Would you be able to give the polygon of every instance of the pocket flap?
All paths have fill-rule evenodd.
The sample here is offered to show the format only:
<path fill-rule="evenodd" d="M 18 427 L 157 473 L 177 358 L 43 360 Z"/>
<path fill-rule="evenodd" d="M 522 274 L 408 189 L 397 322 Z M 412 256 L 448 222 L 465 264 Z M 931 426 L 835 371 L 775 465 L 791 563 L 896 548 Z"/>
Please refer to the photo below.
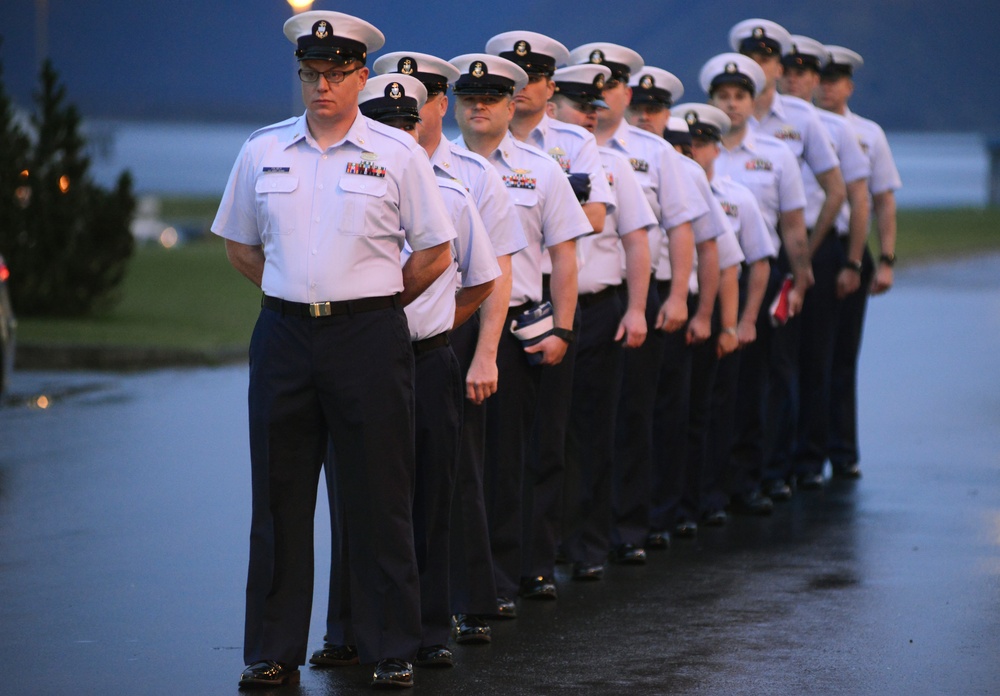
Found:
<path fill-rule="evenodd" d="M 346 192 L 365 194 L 375 196 L 382 196 L 386 193 L 387 187 L 387 183 L 384 178 L 361 175 L 346 175 L 340 178 L 339 187 Z"/>
<path fill-rule="evenodd" d="M 294 175 L 284 174 L 274 174 L 259 177 L 256 181 L 254 190 L 258 193 L 289 193 L 295 190 L 298 185 L 298 177 Z"/>

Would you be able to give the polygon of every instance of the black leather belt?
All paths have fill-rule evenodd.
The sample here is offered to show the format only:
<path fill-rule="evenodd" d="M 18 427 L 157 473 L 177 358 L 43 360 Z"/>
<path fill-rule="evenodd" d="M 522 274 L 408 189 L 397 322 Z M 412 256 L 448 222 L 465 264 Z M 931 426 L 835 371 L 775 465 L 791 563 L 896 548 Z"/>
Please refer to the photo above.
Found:
<path fill-rule="evenodd" d="M 578 295 L 578 303 L 581 308 L 588 308 L 598 303 L 611 298 L 615 296 L 618 290 L 618 286 L 609 286 L 601 290 L 593 293 L 586 293 Z"/>
<path fill-rule="evenodd" d="M 448 332 L 443 332 L 434 336 L 424 339 L 417 340 L 412 342 L 413 351 L 415 355 L 420 355 L 437 348 L 449 345 L 449 336 Z"/>
<path fill-rule="evenodd" d="M 514 306 L 508 308 L 507 313 L 507 321 L 514 317 L 521 314 L 534 306 L 536 304 L 530 301 Z"/>
<path fill-rule="evenodd" d="M 332 302 L 308 303 L 293 302 L 269 296 L 263 295 L 261 303 L 261 307 L 288 315 L 317 318 L 367 312 L 384 309 L 402 307 L 399 293 L 389 296 L 370 297 L 351 300 Z"/>

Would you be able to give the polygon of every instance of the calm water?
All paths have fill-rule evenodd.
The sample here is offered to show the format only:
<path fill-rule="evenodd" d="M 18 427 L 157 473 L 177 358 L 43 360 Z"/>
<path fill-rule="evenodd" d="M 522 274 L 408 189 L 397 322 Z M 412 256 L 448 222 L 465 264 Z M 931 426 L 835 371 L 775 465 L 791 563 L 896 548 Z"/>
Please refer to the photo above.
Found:
<path fill-rule="evenodd" d="M 232 165 L 244 141 L 259 126 L 247 124 L 183 124 L 92 122 L 88 128 L 93 154 L 93 172 L 99 182 L 109 185 L 123 169 L 131 170 L 139 193 L 210 195 L 222 193 Z M 898 206 L 912 208 L 986 206 L 988 199 L 989 160 L 984 136 L 973 133 L 889 133 L 888 136 L 904 186 L 897 194 Z"/>

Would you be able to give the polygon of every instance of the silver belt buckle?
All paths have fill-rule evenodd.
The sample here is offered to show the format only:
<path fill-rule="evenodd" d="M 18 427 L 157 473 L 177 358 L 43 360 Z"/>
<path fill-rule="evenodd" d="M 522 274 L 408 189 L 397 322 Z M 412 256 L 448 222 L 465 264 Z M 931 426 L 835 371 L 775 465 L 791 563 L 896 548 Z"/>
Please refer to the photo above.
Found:
<path fill-rule="evenodd" d="M 311 303 L 309 306 L 309 310 L 310 316 L 314 318 L 328 316 L 332 316 L 331 303 L 329 302 L 324 302 L 320 303 Z"/>

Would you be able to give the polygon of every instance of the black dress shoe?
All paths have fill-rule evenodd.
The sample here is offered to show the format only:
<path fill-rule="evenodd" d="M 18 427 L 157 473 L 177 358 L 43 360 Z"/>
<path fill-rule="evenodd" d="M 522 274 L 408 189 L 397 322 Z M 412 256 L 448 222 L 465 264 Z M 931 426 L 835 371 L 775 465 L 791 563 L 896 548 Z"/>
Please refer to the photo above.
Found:
<path fill-rule="evenodd" d="M 419 667 L 446 668 L 450 668 L 454 666 L 453 653 L 444 645 L 435 645 L 418 649 L 415 665 Z"/>
<path fill-rule="evenodd" d="M 851 464 L 835 465 L 832 468 L 832 474 L 833 478 L 855 480 L 861 478 L 862 475 L 859 464 L 856 462 Z"/>
<path fill-rule="evenodd" d="M 610 557 L 613 562 L 625 565 L 644 565 L 646 562 L 646 553 L 643 548 L 630 544 L 620 544 L 612 550 Z"/>
<path fill-rule="evenodd" d="M 241 674 L 239 682 L 239 688 L 269 688 L 286 685 L 293 685 L 300 683 L 300 673 L 297 667 L 293 667 L 282 663 L 270 660 L 266 660 L 249 665 Z"/>
<path fill-rule="evenodd" d="M 487 644 L 491 642 L 491 629 L 486 620 L 479 616 L 463 614 L 457 614 L 453 618 L 452 634 L 456 643 L 462 645 Z"/>
<path fill-rule="evenodd" d="M 804 474 L 796 477 L 796 487 L 801 490 L 819 490 L 823 488 L 824 479 L 822 474 Z"/>
<path fill-rule="evenodd" d="M 314 665 L 325 667 L 330 667 L 354 665 L 359 663 L 358 653 L 356 647 L 351 645 L 347 645 L 325 644 L 323 649 L 315 651 L 310 658 L 309 662 Z"/>
<path fill-rule="evenodd" d="M 522 578 L 519 592 L 519 596 L 526 599 L 541 600 L 553 600 L 557 599 L 557 589 L 553 578 L 542 576 L 527 578 Z"/>
<path fill-rule="evenodd" d="M 702 524 L 705 526 L 722 526 L 726 524 L 728 520 L 728 516 L 724 510 L 712 510 L 703 514 L 702 519 Z"/>
<path fill-rule="evenodd" d="M 682 538 L 692 538 L 696 536 L 697 530 L 697 524 L 694 522 L 687 519 L 676 524 L 674 531 L 674 536 Z"/>
<path fill-rule="evenodd" d="M 604 564 L 594 564 L 574 563 L 572 574 L 572 579 L 578 581 L 597 581 L 602 579 L 604 571 Z"/>
<path fill-rule="evenodd" d="M 408 661 L 393 658 L 379 660 L 372 678 L 371 686 L 375 688 L 409 688 L 413 686 L 412 666 Z"/>
<path fill-rule="evenodd" d="M 792 488 L 782 479 L 775 479 L 765 482 L 762 487 L 764 495 L 772 499 L 772 501 L 788 501 L 792 496 Z"/>
<path fill-rule="evenodd" d="M 648 534 L 646 542 L 646 548 L 652 550 L 662 550 L 670 548 L 670 533 L 666 531 L 653 531 Z"/>
<path fill-rule="evenodd" d="M 497 612 L 495 618 L 502 619 L 517 619 L 517 608 L 514 600 L 504 597 L 497 597 Z"/>
<path fill-rule="evenodd" d="M 765 496 L 759 491 L 754 491 L 751 493 L 738 495 L 733 497 L 731 504 L 731 509 L 735 512 L 742 514 L 763 516 L 772 514 L 773 509 L 773 502 L 769 497 Z"/>

